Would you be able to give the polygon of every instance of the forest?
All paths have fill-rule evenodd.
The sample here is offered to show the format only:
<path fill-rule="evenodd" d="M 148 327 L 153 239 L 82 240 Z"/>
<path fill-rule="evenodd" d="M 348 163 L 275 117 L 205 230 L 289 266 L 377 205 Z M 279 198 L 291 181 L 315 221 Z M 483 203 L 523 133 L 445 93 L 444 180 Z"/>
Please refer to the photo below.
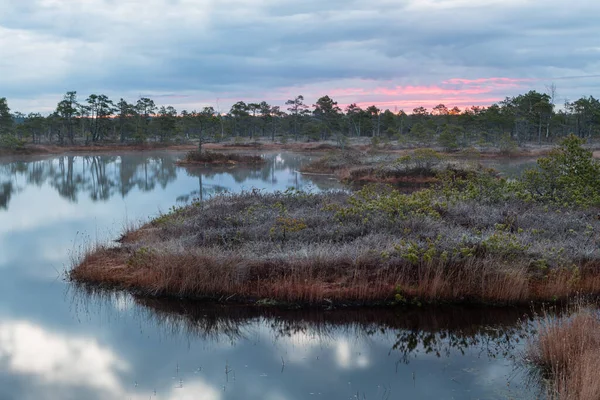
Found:
<path fill-rule="evenodd" d="M 592 96 L 555 105 L 554 89 L 548 94 L 531 90 L 525 94 L 509 97 L 488 107 L 474 106 L 461 109 L 440 104 L 430 109 L 418 107 L 409 112 L 383 110 L 373 105 L 365 108 L 353 103 L 343 108 L 328 95 L 321 97 L 312 105 L 300 95 L 286 101 L 284 107 L 271 105 L 264 101 L 257 103 L 236 102 L 227 113 L 208 105 L 200 110 L 177 110 L 171 106 L 157 105 L 151 98 L 142 97 L 132 104 L 122 98 L 117 102 L 102 94 L 93 94 L 81 100 L 75 91 L 68 91 L 58 103 L 55 110 L 48 114 L 11 112 L 7 98 L 0 98 L 0 147 L 7 149 L 20 149 L 28 144 L 91 145 L 109 143 L 136 144 L 152 142 L 157 143 L 180 143 L 195 140 L 200 144 L 226 140 L 252 141 L 260 137 L 276 141 L 300 140 L 309 141 L 334 140 L 342 147 L 349 138 L 366 137 L 377 143 L 393 141 L 440 147 L 448 151 L 471 146 L 486 146 L 507 147 L 531 143 L 553 143 L 571 133 L 583 138 L 594 138 L 600 136 L 600 101 Z"/>

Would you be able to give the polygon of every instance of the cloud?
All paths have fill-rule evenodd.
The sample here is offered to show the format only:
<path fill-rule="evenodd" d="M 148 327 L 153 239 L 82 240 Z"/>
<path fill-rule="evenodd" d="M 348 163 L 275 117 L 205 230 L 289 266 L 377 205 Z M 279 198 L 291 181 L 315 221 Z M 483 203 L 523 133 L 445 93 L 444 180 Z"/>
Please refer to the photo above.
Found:
<path fill-rule="evenodd" d="M 456 104 L 464 104 L 466 100 L 481 103 L 532 89 L 544 90 L 545 85 L 562 76 L 583 76 L 576 80 L 560 80 L 559 95 L 573 98 L 588 94 L 599 87 L 598 77 L 591 77 L 600 67 L 599 49 L 595 39 L 599 32 L 595 19 L 600 11 L 600 3 L 590 0 L 567 3 L 558 0 L 540 1 L 511 1 L 421 0 L 327 1 L 284 2 L 272 0 L 251 1 L 247 0 L 125 0 L 25 0 L 4 5 L 0 21 L 0 86 L 15 108 L 27 111 L 38 109 L 50 110 L 66 90 L 77 90 L 84 96 L 92 92 L 102 92 L 116 98 L 122 96 L 131 100 L 143 93 L 182 107 L 195 108 L 220 100 L 225 110 L 237 99 L 256 98 L 278 104 L 283 104 L 282 92 L 302 93 L 313 102 L 320 95 L 357 87 L 364 91 L 348 96 L 348 102 L 388 102 L 384 94 L 369 92 L 374 81 L 377 87 L 441 87 L 475 82 L 496 85 L 496 91 L 479 93 L 452 93 L 457 97 Z M 415 102 L 400 91 L 394 98 L 394 103 Z M 431 101 L 431 93 L 422 96 L 423 104 Z"/>
<path fill-rule="evenodd" d="M 129 399 L 138 400 L 155 398 L 152 392 L 144 392 L 124 383 L 124 377 L 133 371 L 131 365 L 109 348 L 101 344 L 95 339 L 82 336 L 69 336 L 56 332 L 51 332 L 36 324 L 25 321 L 3 321 L 0 325 L 0 367 L 13 375 L 14 390 L 20 390 L 20 385 L 14 380 L 26 378 L 28 383 L 22 387 L 35 387 L 40 388 L 32 398 L 38 399 L 69 398 L 107 399 Z M 183 387 L 174 387 L 166 390 L 163 398 L 183 400 L 191 399 L 202 400 L 222 400 L 222 394 L 213 386 L 196 377 Z M 25 394 L 21 394 L 18 398 L 25 398 Z"/>
<path fill-rule="evenodd" d="M 25 321 L 5 321 L 0 326 L 0 364 L 14 374 L 21 374 L 35 376 L 44 384 L 52 385 L 83 386 L 97 390 L 109 391 L 115 393 L 121 391 L 118 374 L 129 370 L 129 365 L 108 349 L 101 346 L 92 338 L 67 338 L 55 333 L 47 332 L 41 327 Z"/>

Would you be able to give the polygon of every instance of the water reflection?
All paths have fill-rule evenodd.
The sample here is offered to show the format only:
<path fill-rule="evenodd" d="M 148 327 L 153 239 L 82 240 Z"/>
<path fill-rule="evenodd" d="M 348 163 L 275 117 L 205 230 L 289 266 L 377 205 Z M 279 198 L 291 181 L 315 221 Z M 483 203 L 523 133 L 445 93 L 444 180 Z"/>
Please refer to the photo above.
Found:
<path fill-rule="evenodd" d="M 310 332 L 318 332 L 319 336 L 328 337 L 329 333 L 341 328 L 352 332 L 351 337 L 370 336 L 377 334 L 390 334 L 394 339 L 390 354 L 396 354 L 402 362 L 407 364 L 420 353 L 434 355 L 439 358 L 448 357 L 455 351 L 465 354 L 468 349 L 477 348 L 490 357 L 512 357 L 514 348 L 526 337 L 525 322 L 531 319 L 529 308 L 495 308 L 442 306 L 433 308 L 402 308 L 390 309 L 384 308 L 337 310 L 308 309 L 304 310 L 199 304 L 192 302 L 131 296 L 133 303 L 151 311 L 143 318 L 150 318 L 170 331 L 181 331 L 192 336 L 217 340 L 221 337 L 237 340 L 244 338 L 243 330 L 257 320 L 268 321 L 269 326 L 277 337 L 289 337 L 300 334 L 306 335 Z M 104 295 L 88 288 L 85 297 Z"/>
<path fill-rule="evenodd" d="M 96 310 L 101 308 L 114 319 L 125 313 L 140 322 L 140 331 L 145 336 L 147 323 L 161 332 L 160 338 L 187 343 L 192 357 L 182 354 L 156 358 L 169 364 L 172 381 L 184 388 L 198 377 L 212 385 L 223 399 L 260 399 L 271 393 L 272 398 L 299 399 L 315 397 L 335 399 L 365 398 L 369 399 L 416 398 L 465 399 L 470 398 L 503 399 L 511 396 L 519 398 L 536 398 L 537 388 L 527 386 L 513 360 L 525 334 L 522 322 L 529 318 L 528 310 L 447 307 L 434 309 L 402 308 L 397 309 L 305 310 L 258 309 L 239 306 L 200 305 L 192 302 L 142 298 L 118 293 L 84 289 L 85 294 L 77 290 L 72 297 L 80 310 Z M 155 357 L 147 353 L 140 357 L 139 363 L 152 363 Z M 149 388 L 156 381 L 139 378 L 140 387 Z M 152 369 L 136 363 L 139 374 Z M 159 387 L 157 391 L 160 396 L 167 389 Z"/>
<path fill-rule="evenodd" d="M 0 163 L 0 207 L 6 210 L 13 195 L 29 186 L 38 186 L 49 185 L 63 198 L 76 203 L 82 194 L 87 195 L 92 201 L 105 201 L 114 196 L 126 197 L 134 189 L 144 192 L 153 191 L 157 185 L 164 189 L 182 174 L 198 178 L 198 187 L 192 192 L 180 195 L 182 200 L 188 200 L 190 196 L 204 196 L 245 186 L 249 188 L 258 183 L 268 184 L 270 188 L 276 186 L 303 188 L 311 183 L 318 189 L 326 189 L 340 186 L 331 179 L 312 179 L 307 181 L 296 171 L 308 160 L 307 156 L 288 154 L 263 154 L 267 161 L 264 165 L 254 168 L 236 166 L 214 167 L 194 167 L 186 168 L 178 167 L 175 163 L 180 156 L 166 153 L 149 155 L 135 153 L 116 156 L 111 155 L 61 156 L 41 160 Z M 229 177 L 222 183 L 212 182 L 225 176 Z"/>
<path fill-rule="evenodd" d="M 119 393 L 119 375 L 130 370 L 130 366 L 116 354 L 105 346 L 101 345 L 91 337 L 71 336 L 48 331 L 41 326 L 27 321 L 5 321 L 0 324 L 0 357 L 3 361 L 3 367 L 15 376 L 23 376 L 36 377 L 43 386 L 84 386 L 91 389 L 100 389 Z"/>
<path fill-rule="evenodd" d="M 512 355 L 521 345 L 520 310 L 501 311 L 452 309 L 422 312 L 418 310 L 292 311 L 207 307 L 137 298 L 123 293 L 100 296 L 76 291 L 59 277 L 80 244 L 117 238 L 126 219 L 144 219 L 183 201 L 224 191 L 261 190 L 284 190 L 290 187 L 315 190 L 338 187 L 335 180 L 316 176 L 304 177 L 296 172 L 311 157 L 291 154 L 264 154 L 268 162 L 259 169 L 229 168 L 182 168 L 174 165 L 178 155 L 162 153 L 139 154 L 63 156 L 9 162 L 0 160 L 0 372 L 0 399 L 303 399 L 316 397 L 325 399 L 462 398 L 523 398 L 529 395 L 520 376 L 515 376 Z"/>
<path fill-rule="evenodd" d="M 508 158 L 503 158 L 499 159 L 486 159 L 480 160 L 480 163 L 486 167 L 495 169 L 503 176 L 509 178 L 517 178 L 521 176 L 525 170 L 537 167 L 537 158 L 516 158 L 512 159 Z"/>

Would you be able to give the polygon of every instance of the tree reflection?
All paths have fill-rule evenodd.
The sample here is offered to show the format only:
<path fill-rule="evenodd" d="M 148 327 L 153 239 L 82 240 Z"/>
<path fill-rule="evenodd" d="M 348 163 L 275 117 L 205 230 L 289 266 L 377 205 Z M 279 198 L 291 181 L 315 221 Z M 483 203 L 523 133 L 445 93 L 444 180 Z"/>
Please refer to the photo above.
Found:
<path fill-rule="evenodd" d="M 60 196 L 72 202 L 77 202 L 80 196 L 84 194 L 94 201 L 105 201 L 116 195 L 123 197 L 127 196 L 132 189 L 136 188 L 142 191 L 151 191 L 158 185 L 164 188 L 177 177 L 177 168 L 171 156 L 157 157 L 149 157 L 132 154 L 119 156 L 94 155 L 90 156 L 59 156 L 51 159 L 26 162 L 17 162 L 0 165 L 0 207 L 7 209 L 11 195 L 28 185 L 40 187 L 47 184 L 58 192 Z"/>
<path fill-rule="evenodd" d="M 245 182 L 259 181 L 273 186 L 294 187 L 302 190 L 307 185 L 314 185 L 319 191 L 337 187 L 337 181 L 327 179 L 304 181 L 298 170 L 309 159 L 302 155 L 272 153 L 263 155 L 267 162 L 257 167 L 239 166 L 179 167 L 175 164 L 177 156 L 167 154 L 161 155 L 150 155 L 132 153 L 120 155 L 90 155 L 82 156 L 68 155 L 38 160 L 12 162 L 0 165 L 0 209 L 7 209 L 9 202 L 14 195 L 28 186 L 41 187 L 47 185 L 56 190 L 61 197 L 75 203 L 83 196 L 87 196 L 94 201 L 105 201 L 115 196 L 126 197 L 134 188 L 143 192 L 150 192 L 158 187 L 165 188 L 177 179 L 178 172 L 198 178 L 198 185 L 189 192 L 179 196 L 178 201 L 187 201 L 198 198 L 205 199 L 212 195 L 242 187 Z M 233 187 L 229 187 L 215 183 L 217 177 L 224 174 L 231 176 L 234 182 Z"/>
<path fill-rule="evenodd" d="M 4 182 L 0 183 L 0 209 L 7 209 L 10 200 L 14 189 L 13 184 L 11 181 L 7 181 L 9 182 Z"/>
<path fill-rule="evenodd" d="M 450 306 L 426 308 L 392 308 L 323 310 L 319 309 L 282 309 L 275 307 L 252 307 L 236 305 L 218 305 L 191 301 L 149 298 L 132 295 L 130 298 L 137 306 L 143 320 L 151 320 L 171 333 L 183 333 L 190 336 L 217 341 L 224 339 L 234 342 L 247 337 L 258 320 L 268 324 L 277 337 L 291 337 L 299 335 L 314 336 L 321 338 L 334 337 L 336 333 L 345 332 L 351 337 L 370 337 L 376 335 L 385 335 L 391 338 L 390 354 L 395 354 L 400 362 L 407 363 L 421 354 L 432 354 L 439 358 L 473 350 L 490 358 L 515 356 L 514 348 L 527 337 L 529 326 L 526 322 L 534 317 L 530 308 L 495 308 Z M 123 292 L 118 292 L 83 285 L 75 287 L 75 300 L 80 301 L 114 301 L 115 296 L 124 296 Z"/>

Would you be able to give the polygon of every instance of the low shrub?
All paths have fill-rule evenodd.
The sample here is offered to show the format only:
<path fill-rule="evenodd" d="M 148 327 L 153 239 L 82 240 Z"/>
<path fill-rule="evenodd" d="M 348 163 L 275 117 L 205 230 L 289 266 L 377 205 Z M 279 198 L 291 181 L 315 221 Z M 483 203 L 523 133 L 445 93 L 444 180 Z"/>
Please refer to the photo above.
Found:
<path fill-rule="evenodd" d="M 5 134 L 7 135 L 0 135 L 0 148 L 2 148 L 10 150 L 23 150 L 26 142 L 24 140 L 20 139 L 15 136 L 10 134 Z"/>
<path fill-rule="evenodd" d="M 538 159 L 538 168 L 527 170 L 522 179 L 522 189 L 535 201 L 551 203 L 566 207 L 573 207 L 600 206 L 600 162 L 593 158 L 593 152 L 583 147 L 585 141 L 571 134 L 562 141 L 560 147 L 552 151 L 549 156 Z"/>

